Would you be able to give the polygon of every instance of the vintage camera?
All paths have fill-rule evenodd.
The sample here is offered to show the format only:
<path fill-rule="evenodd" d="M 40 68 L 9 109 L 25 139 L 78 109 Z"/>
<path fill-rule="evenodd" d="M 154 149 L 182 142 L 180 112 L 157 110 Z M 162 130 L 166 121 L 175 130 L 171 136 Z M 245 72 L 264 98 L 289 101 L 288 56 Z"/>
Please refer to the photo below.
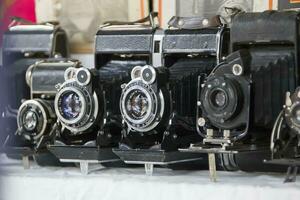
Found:
<path fill-rule="evenodd" d="M 271 137 L 271 143 L 270 147 L 272 154 L 271 159 L 266 161 L 268 163 L 286 166 L 288 166 L 286 177 L 284 182 L 295 182 L 298 173 L 298 169 L 300 165 L 299 154 L 300 149 L 299 145 L 300 133 L 300 89 L 298 86 L 293 93 L 287 91 L 285 98 L 285 103 L 282 110 L 279 114 L 274 124 Z"/>
<path fill-rule="evenodd" d="M 152 37 L 154 31 L 154 27 L 143 23 L 147 19 L 143 19 L 136 22 L 108 22 L 100 28 L 95 37 L 95 68 L 90 69 L 82 67 L 76 70 L 74 78 L 66 81 L 62 84 L 55 98 L 55 110 L 59 121 L 63 128 L 67 130 L 61 137 L 61 144 L 53 145 L 49 148 L 59 159 L 65 162 L 79 162 L 81 166 L 88 166 L 88 164 L 93 162 L 105 164 L 119 159 L 112 151 L 112 147 L 117 147 L 121 139 L 122 121 L 121 114 L 119 108 L 119 101 L 121 93 L 120 85 L 130 80 L 130 73 L 132 68 L 137 65 L 145 65 L 151 61 Z M 87 167 L 82 172 L 87 173 Z"/>
<path fill-rule="evenodd" d="M 8 155 L 33 156 L 38 163 L 42 165 L 46 164 L 50 164 L 58 163 L 56 159 L 48 153 L 46 146 L 54 143 L 60 128 L 56 123 L 57 119 L 54 109 L 54 100 L 58 85 L 64 82 L 65 78 L 66 70 L 72 66 L 74 68 L 78 66 L 78 61 L 74 61 L 63 59 L 46 59 L 31 65 L 26 72 L 26 81 L 30 89 L 30 99 L 24 100 L 18 110 L 17 117 L 17 128 L 16 132 L 9 134 L 6 139 L 5 144 L 5 150 Z"/>
<path fill-rule="evenodd" d="M 171 105 L 171 101 L 167 86 L 168 74 L 169 76 L 167 69 L 163 67 L 155 67 L 148 65 L 144 66 L 136 66 L 131 73 L 132 80 L 127 84 L 122 85 L 123 90 L 120 100 L 120 107 L 121 113 L 129 131 L 124 137 L 123 139 L 121 148 L 127 146 L 126 148 L 150 148 L 154 146 L 156 142 L 162 140 L 161 130 L 162 132 L 170 115 Z"/>
<path fill-rule="evenodd" d="M 124 123 L 122 138 L 119 149 L 114 151 L 127 163 L 135 163 L 139 164 L 152 162 L 163 165 L 176 164 L 187 161 L 194 161 L 202 157 L 196 154 L 184 153 L 178 152 L 178 148 L 188 147 L 191 142 L 201 141 L 201 136 L 197 133 L 195 124 L 196 112 L 196 96 L 194 90 L 197 90 L 198 76 L 204 77 L 208 75 L 222 56 L 228 46 L 223 39 L 228 35 L 228 31 L 218 20 L 212 21 L 208 24 L 215 26 L 202 26 L 202 20 L 195 18 L 173 18 L 170 22 L 170 29 L 166 30 L 162 33 L 157 31 L 154 35 L 153 52 L 155 58 L 160 58 L 162 65 L 156 65 L 156 60 L 150 65 L 140 65 L 132 69 L 131 74 L 131 81 L 122 85 L 122 94 L 120 100 L 120 108 Z M 161 37 L 161 41 L 155 40 Z"/>
<path fill-rule="evenodd" d="M 1 102 L 2 106 L 1 111 L 1 120 L 5 125 L 3 127 L 1 136 L 5 138 L 7 134 L 14 132 L 17 127 L 16 118 L 17 112 L 22 100 L 23 99 L 30 99 L 30 87 L 26 84 L 25 75 L 29 66 L 43 59 L 58 57 L 68 57 L 68 52 L 67 37 L 65 31 L 56 25 L 48 24 L 40 24 L 38 25 L 18 25 L 10 27 L 3 37 L 3 45 L 2 49 L 3 67 L 1 67 L 1 79 L 3 82 L 3 90 L 6 94 L 1 97 Z"/>
<path fill-rule="evenodd" d="M 198 116 L 198 126 L 204 138 L 204 143 L 211 148 L 221 146 L 220 151 L 249 151 L 255 154 L 261 153 L 266 157 L 271 156 L 268 147 L 268 139 L 271 133 L 272 127 L 284 101 L 283 97 L 286 91 L 293 91 L 298 83 L 299 79 L 297 63 L 299 62 L 299 51 L 297 47 L 297 42 L 299 35 L 298 24 L 299 26 L 298 13 L 293 11 L 283 12 L 274 12 L 267 11 L 262 13 L 243 13 L 239 14 L 234 18 L 231 30 L 231 47 L 233 52 L 227 57 L 225 61 L 219 64 L 207 78 L 205 82 L 200 88 L 199 105 L 201 116 Z M 250 170 L 262 164 L 263 159 L 259 159 L 257 166 L 247 166 L 243 163 L 239 163 L 244 167 Z M 235 162 L 239 162 L 237 157 L 244 154 L 237 154 Z M 251 156 L 254 158 L 260 156 Z M 271 34 L 269 30 L 273 30 Z"/>
<path fill-rule="evenodd" d="M 297 28 L 298 22 L 296 16 L 297 12 L 267 12 L 261 13 L 249 13 L 239 14 L 233 21 L 231 32 L 231 45 L 234 52 L 228 57 L 224 63 L 221 63 L 207 79 L 201 90 L 201 108 L 204 119 L 198 119 L 200 126 L 205 128 L 204 137 L 218 138 L 215 143 L 227 143 L 226 140 L 237 141 L 247 136 L 252 135 L 252 139 L 256 139 L 267 138 L 269 134 L 276 117 L 280 111 L 280 106 L 283 101 L 281 96 L 288 90 L 293 90 L 298 82 L 298 77 L 296 64 L 298 61 L 298 51 L 295 47 L 297 38 L 299 34 Z M 236 77 L 250 78 L 247 84 L 242 84 L 235 81 Z M 232 63 L 231 59 L 237 55 L 237 57 L 243 58 L 244 63 Z M 293 28 L 285 34 L 279 34 L 285 27 L 287 23 Z M 280 18 L 282 23 L 274 24 L 269 23 L 271 20 L 275 20 Z M 268 34 L 270 29 L 275 30 L 277 34 Z M 248 84 L 251 89 L 247 89 L 243 87 Z"/>
<path fill-rule="evenodd" d="M 129 23 L 110 22 L 103 26 L 98 32 L 96 38 L 96 51 L 95 53 L 96 61 L 95 65 L 99 72 L 101 81 L 105 92 L 105 103 L 106 107 L 105 118 L 107 125 L 114 126 L 119 128 L 119 138 L 121 138 L 122 120 L 123 121 L 119 107 L 119 102 L 122 90 L 120 86 L 125 83 L 130 81 L 132 68 L 136 66 L 143 66 L 151 63 L 157 60 L 153 54 L 153 34 L 157 31 L 154 23 L 154 19 L 157 15 L 156 13 L 152 13 L 144 19 Z M 145 23 L 149 20 L 149 24 Z M 160 62 L 159 60 L 155 62 Z"/>
<path fill-rule="evenodd" d="M 277 120 L 275 122 L 271 137 L 271 143 L 272 159 L 294 159 L 296 160 L 299 156 L 299 149 L 300 117 L 300 89 L 298 86 L 294 93 L 287 92 L 285 102 L 283 109 L 278 116 Z"/>
<path fill-rule="evenodd" d="M 61 123 L 64 128 L 68 130 L 65 135 L 61 135 L 62 142 L 68 145 L 72 144 L 83 145 L 88 143 L 91 141 L 96 141 L 96 137 L 98 133 L 99 128 L 102 126 L 103 122 L 104 102 L 103 97 L 102 87 L 100 86 L 97 71 L 93 70 L 83 67 L 77 69 L 73 68 L 68 68 L 67 73 L 73 70 L 74 77 L 67 79 L 60 87 L 56 95 L 54 104 L 56 114 L 60 123 Z"/>
<path fill-rule="evenodd" d="M 218 15 L 208 20 L 204 21 L 200 18 L 174 17 L 169 21 L 170 28 L 166 30 L 163 43 L 163 52 L 164 66 L 168 68 L 170 73 L 169 84 L 169 89 L 172 101 L 172 117 L 170 127 L 178 135 L 183 133 L 181 137 L 177 138 L 190 138 L 176 148 L 186 148 L 190 143 L 194 143 L 202 140 L 198 132 L 195 118 L 198 115 L 197 110 L 197 86 L 202 84 L 203 80 L 209 75 L 217 64 L 221 62 L 228 53 L 229 37 L 229 31 L 224 24 L 222 24 Z"/>
<path fill-rule="evenodd" d="M 57 88 L 67 79 L 73 78 L 72 71 L 70 71 L 70 68 L 74 70 L 80 66 L 80 61 L 61 59 L 49 59 L 47 60 L 41 61 L 29 67 L 26 73 L 26 81 L 30 88 L 31 88 L 30 93 L 31 99 L 23 102 L 19 108 L 17 120 L 18 124 L 18 135 L 22 136 L 27 140 L 29 140 L 32 145 L 45 145 L 46 137 L 54 137 L 57 133 L 55 132 L 57 127 L 55 126 L 56 120 L 56 115 L 54 109 L 54 99 L 57 92 Z M 45 139 L 41 138 L 44 137 Z"/>

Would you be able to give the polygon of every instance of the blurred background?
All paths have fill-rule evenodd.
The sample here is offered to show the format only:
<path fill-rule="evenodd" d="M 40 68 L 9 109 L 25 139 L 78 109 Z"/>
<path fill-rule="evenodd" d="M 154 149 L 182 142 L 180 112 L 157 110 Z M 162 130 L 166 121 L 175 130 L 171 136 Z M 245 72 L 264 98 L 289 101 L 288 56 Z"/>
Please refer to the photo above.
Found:
<path fill-rule="evenodd" d="M 1 7 L 0 10 L 0 37 L 10 24 L 11 17 L 15 16 L 23 18 L 34 23 L 40 23 L 48 21 L 58 21 L 67 32 L 69 36 L 71 54 L 80 59 L 88 65 L 92 65 L 94 60 L 87 56 L 92 56 L 94 36 L 99 26 L 104 22 L 109 20 L 128 21 L 136 20 L 147 16 L 151 11 L 155 11 L 159 12 L 159 21 L 162 27 L 167 27 L 167 23 L 170 18 L 175 15 L 180 16 L 204 16 L 209 17 L 218 14 L 225 16 L 228 15 L 225 8 L 232 7 L 247 11 L 261 11 L 271 9 L 299 7 L 300 0 L 0 0 Z"/>

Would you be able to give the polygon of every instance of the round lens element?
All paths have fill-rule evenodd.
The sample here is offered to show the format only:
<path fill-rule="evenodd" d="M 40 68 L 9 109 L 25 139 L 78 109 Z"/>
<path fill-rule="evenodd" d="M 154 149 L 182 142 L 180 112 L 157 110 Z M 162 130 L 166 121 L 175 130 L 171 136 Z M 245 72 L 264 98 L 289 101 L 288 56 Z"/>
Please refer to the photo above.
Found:
<path fill-rule="evenodd" d="M 72 91 L 68 92 L 66 92 L 61 98 L 61 113 L 64 118 L 68 120 L 74 119 L 78 117 L 81 112 L 82 107 L 82 103 L 80 99 L 79 95 Z"/>
<path fill-rule="evenodd" d="M 154 83 L 154 82 L 156 79 L 156 73 L 155 69 L 151 66 L 144 66 L 141 72 L 142 78 L 142 79 L 146 84 L 150 84 Z"/>
<path fill-rule="evenodd" d="M 214 91 L 211 96 L 211 101 L 214 106 L 220 108 L 224 107 L 226 103 L 226 98 L 227 100 L 225 92 L 222 90 L 218 89 Z"/>
<path fill-rule="evenodd" d="M 147 69 L 143 70 L 143 74 L 141 75 L 143 75 L 143 79 L 147 82 L 148 82 L 152 79 L 153 75 L 151 70 L 149 68 L 145 68 Z"/>
<path fill-rule="evenodd" d="M 38 122 L 38 118 L 36 113 L 30 110 L 26 112 L 23 116 L 23 122 L 24 128 L 28 131 L 34 131 L 32 130 L 36 129 Z"/>
<path fill-rule="evenodd" d="M 296 105 L 292 110 L 291 113 L 292 111 L 292 117 L 294 122 L 299 126 L 300 124 L 300 105 Z"/>
<path fill-rule="evenodd" d="M 126 104 L 126 109 L 130 117 L 131 117 L 136 120 L 141 119 L 145 116 L 148 110 L 149 106 L 149 102 L 147 96 L 140 90 L 133 90 L 128 96 L 128 98 Z"/>
<path fill-rule="evenodd" d="M 89 70 L 85 68 L 82 68 L 78 70 L 76 76 L 76 77 L 78 84 L 83 85 L 88 85 L 90 83 L 91 79 L 91 74 Z"/>

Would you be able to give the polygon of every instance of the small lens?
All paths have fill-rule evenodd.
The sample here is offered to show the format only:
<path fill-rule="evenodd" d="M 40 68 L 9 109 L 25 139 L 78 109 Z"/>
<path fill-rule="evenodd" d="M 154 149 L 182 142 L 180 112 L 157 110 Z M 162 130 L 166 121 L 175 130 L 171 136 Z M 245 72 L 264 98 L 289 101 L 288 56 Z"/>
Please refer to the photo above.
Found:
<path fill-rule="evenodd" d="M 298 124 L 300 124 L 300 105 L 298 105 L 294 107 L 292 111 L 292 117 L 293 117 L 295 122 Z"/>
<path fill-rule="evenodd" d="M 226 103 L 226 95 L 224 91 L 222 90 L 216 90 L 212 93 L 211 100 L 212 104 L 216 107 L 224 107 Z"/>
<path fill-rule="evenodd" d="M 61 98 L 61 113 L 64 118 L 68 120 L 71 120 L 77 118 L 81 112 L 82 108 L 82 103 L 78 94 L 72 91 L 73 92 L 68 92 L 64 94 L 63 95 Z"/>
<path fill-rule="evenodd" d="M 37 126 L 37 116 L 35 112 L 31 111 L 27 111 L 24 115 L 23 120 L 23 124 L 25 129 L 29 131 L 33 131 Z"/>
<path fill-rule="evenodd" d="M 130 93 L 126 103 L 127 114 L 128 112 L 129 116 L 136 120 L 141 119 L 145 116 L 148 110 L 149 104 L 147 96 L 140 90 L 134 90 L 134 91 Z"/>
<path fill-rule="evenodd" d="M 87 72 L 82 70 L 78 72 L 77 77 L 78 81 L 81 83 L 85 83 L 86 82 L 88 78 L 88 74 L 86 73 Z"/>

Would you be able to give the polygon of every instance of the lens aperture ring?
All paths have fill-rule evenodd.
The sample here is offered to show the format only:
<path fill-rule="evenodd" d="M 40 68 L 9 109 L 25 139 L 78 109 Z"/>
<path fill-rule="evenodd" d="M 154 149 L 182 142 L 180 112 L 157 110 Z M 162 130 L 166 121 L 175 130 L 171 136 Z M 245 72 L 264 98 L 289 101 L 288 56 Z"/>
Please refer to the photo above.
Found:
<path fill-rule="evenodd" d="M 67 129 L 71 130 L 73 134 L 79 134 L 85 131 L 91 127 L 95 122 L 99 113 L 98 112 L 99 105 L 98 104 L 98 97 L 96 92 L 91 92 L 87 87 L 79 85 L 76 81 L 65 82 L 65 83 L 58 92 L 55 99 L 55 111 L 57 115 L 58 119 Z"/>
<path fill-rule="evenodd" d="M 161 91 L 157 93 L 152 87 L 152 85 L 147 84 L 141 80 L 133 80 L 123 89 L 120 101 L 120 107 L 121 113 L 125 121 L 131 129 L 141 132 L 146 132 L 154 129 L 160 122 L 162 118 L 164 111 L 165 102 L 164 101 L 164 97 Z"/>
<path fill-rule="evenodd" d="M 53 107 L 49 103 L 44 100 L 38 99 L 34 99 L 32 100 L 28 100 L 23 103 L 20 107 L 18 112 L 17 121 L 19 133 L 21 135 L 27 140 L 34 141 L 32 142 L 37 142 L 42 136 L 46 134 L 50 127 L 48 126 L 53 123 L 54 123 L 55 119 L 55 116 Z"/>
<path fill-rule="evenodd" d="M 227 78 L 223 76 L 218 76 L 210 79 L 206 82 L 202 90 L 201 96 L 202 108 L 203 112 L 204 110 L 204 115 L 211 121 L 217 124 L 223 124 L 228 120 L 234 117 L 237 112 L 242 100 L 242 93 L 240 92 L 238 84 L 235 83 L 234 80 Z"/>

